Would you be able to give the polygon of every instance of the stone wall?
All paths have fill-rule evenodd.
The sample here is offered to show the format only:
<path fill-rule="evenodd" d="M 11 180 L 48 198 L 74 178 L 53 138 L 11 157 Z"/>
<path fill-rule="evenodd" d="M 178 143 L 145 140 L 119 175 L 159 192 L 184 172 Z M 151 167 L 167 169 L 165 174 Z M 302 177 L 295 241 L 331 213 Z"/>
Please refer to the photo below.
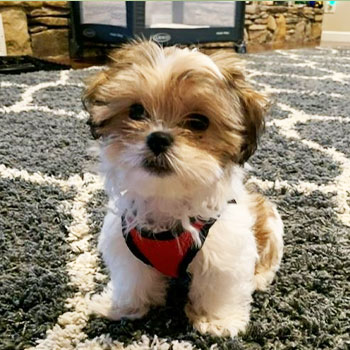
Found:
<path fill-rule="evenodd" d="M 54 57 L 64 59 L 69 58 L 68 37 L 69 13 L 69 3 L 65 1 L 0 1 L 0 13 L 3 19 L 7 49 L 8 55 L 32 55 L 36 57 Z M 244 36 L 249 51 L 256 51 L 270 49 L 296 47 L 319 44 L 322 28 L 323 10 L 307 7 L 266 5 L 266 2 L 256 2 L 246 7 Z M 223 47 L 233 45 L 226 42 Z"/>
<path fill-rule="evenodd" d="M 36 57 L 65 57 L 69 56 L 68 43 L 69 5 L 67 1 L 0 1 L 0 13 L 3 19 L 7 52 L 8 55 L 32 55 Z"/>
<path fill-rule="evenodd" d="M 280 48 L 297 47 L 307 45 L 318 45 L 320 41 L 322 29 L 323 9 L 314 8 L 303 6 L 286 6 L 266 5 L 257 2 L 246 6 L 245 19 L 245 39 L 248 45 L 248 49 L 261 48 L 271 49 Z"/>

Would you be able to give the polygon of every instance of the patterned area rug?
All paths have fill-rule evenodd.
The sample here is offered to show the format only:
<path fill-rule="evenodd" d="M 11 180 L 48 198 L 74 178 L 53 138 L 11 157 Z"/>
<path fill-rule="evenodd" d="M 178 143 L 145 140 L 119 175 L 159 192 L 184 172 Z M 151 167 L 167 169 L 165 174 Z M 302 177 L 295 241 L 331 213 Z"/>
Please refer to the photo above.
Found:
<path fill-rule="evenodd" d="M 87 314 L 86 296 L 101 290 L 106 281 L 106 272 L 96 251 L 96 238 L 102 224 L 106 201 L 99 178 L 95 174 L 95 158 L 87 153 L 91 136 L 85 123 L 87 116 L 82 110 L 80 99 L 83 79 L 97 69 L 29 73 L 15 76 L 1 76 L 0 104 L 0 255 L 0 349 L 159 349 L 164 350 L 199 349 L 348 349 L 350 344 L 349 245 L 350 210 L 350 50 L 308 49 L 246 55 L 249 78 L 258 89 L 269 93 L 275 102 L 268 117 L 267 128 L 259 149 L 250 163 L 253 168 L 249 180 L 278 205 L 285 224 L 285 252 L 281 268 L 274 283 L 266 293 L 255 293 L 250 325 L 246 333 L 233 340 L 199 335 L 187 322 L 183 312 L 188 281 L 173 281 L 166 307 L 153 310 L 143 320 L 112 322 Z"/>

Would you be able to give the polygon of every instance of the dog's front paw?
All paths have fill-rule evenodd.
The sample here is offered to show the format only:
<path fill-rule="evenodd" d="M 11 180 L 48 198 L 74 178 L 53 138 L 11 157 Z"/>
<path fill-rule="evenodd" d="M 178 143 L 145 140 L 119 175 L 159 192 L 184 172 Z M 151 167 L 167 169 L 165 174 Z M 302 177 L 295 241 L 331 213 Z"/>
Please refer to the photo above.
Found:
<path fill-rule="evenodd" d="M 244 312 L 236 315 L 228 315 L 227 317 L 219 318 L 211 318 L 208 316 L 202 316 L 198 315 L 191 310 L 191 307 L 187 306 L 185 311 L 189 319 L 192 323 L 195 329 L 197 329 L 200 333 L 205 334 L 210 334 L 215 336 L 228 337 L 235 337 L 240 332 L 244 332 L 248 323 L 249 319 L 249 313 Z"/>
<path fill-rule="evenodd" d="M 123 318 L 134 319 L 142 318 L 148 311 L 150 308 L 144 305 L 140 306 L 125 306 L 117 305 L 113 303 L 111 294 L 108 289 L 100 294 L 93 295 L 89 301 L 88 300 L 88 305 L 90 313 L 113 320 L 117 321 Z"/>
<path fill-rule="evenodd" d="M 240 332 L 245 331 L 247 322 L 242 322 L 238 320 L 234 319 L 217 319 L 219 320 L 198 319 L 193 322 L 193 326 L 202 334 L 210 334 L 215 336 L 228 337 L 235 337 Z"/>

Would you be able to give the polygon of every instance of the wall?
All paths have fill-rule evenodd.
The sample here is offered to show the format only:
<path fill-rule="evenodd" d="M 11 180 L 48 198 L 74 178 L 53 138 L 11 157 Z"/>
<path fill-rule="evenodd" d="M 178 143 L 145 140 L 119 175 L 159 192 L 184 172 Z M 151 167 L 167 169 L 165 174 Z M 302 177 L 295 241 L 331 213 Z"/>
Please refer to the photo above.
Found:
<path fill-rule="evenodd" d="M 337 1 L 336 4 L 334 13 L 329 13 L 325 12 L 323 24 L 322 29 L 322 41 L 350 42 L 350 2 L 344 1 Z"/>

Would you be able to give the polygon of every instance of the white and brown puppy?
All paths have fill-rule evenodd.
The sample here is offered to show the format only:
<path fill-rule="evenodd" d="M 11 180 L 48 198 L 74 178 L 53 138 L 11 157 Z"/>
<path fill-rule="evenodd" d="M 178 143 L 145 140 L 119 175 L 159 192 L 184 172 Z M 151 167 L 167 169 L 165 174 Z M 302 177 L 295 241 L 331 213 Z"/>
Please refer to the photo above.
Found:
<path fill-rule="evenodd" d="M 203 333 L 226 336 L 234 336 L 245 328 L 249 320 L 251 297 L 254 289 L 264 289 L 272 280 L 281 262 L 283 243 L 283 225 L 275 207 L 260 195 L 251 193 L 243 184 L 243 165 L 256 149 L 258 137 L 264 126 L 263 116 L 267 102 L 265 98 L 253 90 L 245 80 L 240 63 L 232 54 L 220 52 L 207 56 L 197 51 L 172 47 L 163 49 L 154 43 L 145 41 L 126 45 L 111 55 L 112 61 L 109 67 L 91 79 L 85 93 L 85 101 L 91 117 L 90 121 L 94 134 L 100 138 L 101 169 L 105 179 L 105 187 L 110 199 L 110 210 L 105 219 L 99 242 L 99 248 L 109 269 L 111 280 L 104 293 L 91 299 L 93 311 L 110 319 L 139 318 L 146 314 L 150 307 L 164 304 L 169 279 L 187 270 L 192 276 L 186 313 L 196 329 Z"/>

